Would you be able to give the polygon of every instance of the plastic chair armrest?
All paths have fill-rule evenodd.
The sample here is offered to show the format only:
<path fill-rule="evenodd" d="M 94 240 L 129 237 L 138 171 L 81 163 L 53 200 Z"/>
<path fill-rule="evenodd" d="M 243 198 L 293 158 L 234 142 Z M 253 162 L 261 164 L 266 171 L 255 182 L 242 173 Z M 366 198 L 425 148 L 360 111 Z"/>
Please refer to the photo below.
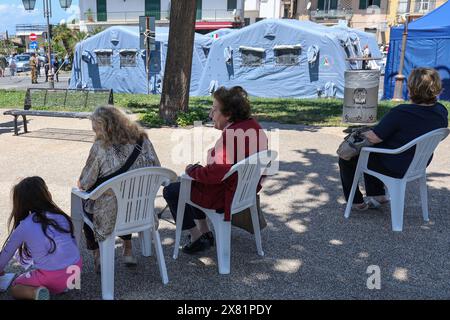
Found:
<path fill-rule="evenodd" d="M 80 198 L 84 200 L 88 200 L 90 197 L 90 193 L 83 191 L 82 191 L 79 189 L 75 187 L 73 187 L 71 192 L 76 195 Z"/>
<path fill-rule="evenodd" d="M 189 180 L 193 181 L 194 179 L 187 174 L 185 173 L 184 173 L 180 175 L 180 180 Z"/>
<path fill-rule="evenodd" d="M 402 152 L 407 149 L 400 148 L 394 149 L 377 148 L 369 147 L 365 147 L 361 149 L 361 153 L 365 152 L 366 153 L 374 153 L 391 154 L 398 154 Z"/>

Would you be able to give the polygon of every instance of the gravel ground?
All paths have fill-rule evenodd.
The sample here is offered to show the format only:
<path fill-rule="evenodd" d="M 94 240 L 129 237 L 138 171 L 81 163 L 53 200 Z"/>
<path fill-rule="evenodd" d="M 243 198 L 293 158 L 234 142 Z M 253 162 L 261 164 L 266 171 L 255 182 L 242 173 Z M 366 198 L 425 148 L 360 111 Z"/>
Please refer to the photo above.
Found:
<path fill-rule="evenodd" d="M 266 180 L 261 195 L 261 204 L 269 225 L 261 232 L 265 257 L 257 256 L 253 235 L 236 228 L 232 229 L 231 275 L 218 275 L 215 250 L 211 249 L 201 255 L 191 256 L 181 253 L 177 260 L 172 259 L 175 230 L 167 211 L 159 227 L 169 278 L 169 285 L 162 285 L 155 257 L 145 258 L 138 255 L 138 267 L 126 268 L 121 261 L 121 241 L 117 240 L 115 280 L 115 299 L 237 299 L 241 300 L 258 299 L 450 299 L 450 218 L 449 214 L 450 204 L 450 139 L 445 140 L 439 147 L 428 171 L 430 222 L 426 223 L 422 220 L 417 183 L 408 185 L 403 232 L 391 232 L 389 208 L 352 214 L 349 220 L 343 219 L 344 205 L 335 152 L 344 135 L 341 128 L 322 128 L 269 124 L 263 124 L 266 129 L 279 128 L 280 169 L 278 174 Z M 77 130 L 90 130 L 90 121 L 82 120 L 31 117 L 29 127 L 32 133 L 13 137 L 12 118 L 0 114 L 0 244 L 7 238 L 6 220 L 11 209 L 10 189 L 20 178 L 31 175 L 40 175 L 46 180 L 56 202 L 66 211 L 70 213 L 70 190 L 75 183 L 87 157 L 91 143 L 65 140 L 39 138 L 39 129 L 58 128 Z M 192 130 L 163 128 L 147 130 L 164 166 L 181 173 L 189 157 L 181 154 L 175 162 L 173 136 L 188 137 Z M 84 267 L 82 276 L 81 289 L 55 297 L 53 299 L 101 299 L 100 277 L 94 273 L 91 255 L 83 248 Z M 381 273 L 381 289 L 369 290 L 367 268 L 372 265 L 379 266 Z M 208 128 L 204 131 L 212 135 L 211 142 L 217 134 L 214 129 Z M 134 237 L 135 253 L 140 251 L 139 241 Z M 13 264 L 6 270 L 20 272 L 19 268 Z M 0 293 L 0 299 L 10 299 L 6 293 Z M 160 208 L 163 203 L 159 196 L 156 203 Z"/>

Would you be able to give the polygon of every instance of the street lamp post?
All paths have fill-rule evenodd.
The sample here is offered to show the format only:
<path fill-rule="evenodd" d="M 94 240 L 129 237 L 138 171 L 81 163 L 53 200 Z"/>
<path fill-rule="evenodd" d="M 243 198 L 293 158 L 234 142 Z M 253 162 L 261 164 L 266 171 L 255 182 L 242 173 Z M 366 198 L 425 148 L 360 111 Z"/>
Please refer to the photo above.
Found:
<path fill-rule="evenodd" d="M 44 17 L 47 21 L 47 45 L 48 43 L 47 57 L 49 65 L 48 75 L 50 79 L 49 80 L 49 87 L 53 89 L 54 87 L 54 77 L 52 65 L 51 54 L 52 48 L 51 44 L 50 23 L 50 18 L 52 15 L 51 0 L 43 0 L 43 7 Z M 36 0 L 22 0 L 23 4 L 25 10 L 29 11 L 34 10 Z M 61 8 L 65 10 L 71 6 L 72 0 L 59 0 Z"/>
<path fill-rule="evenodd" d="M 408 31 L 409 13 L 404 16 L 406 17 L 404 25 L 404 29 L 402 37 L 402 44 L 400 56 L 400 61 L 398 74 L 395 77 L 395 84 L 393 97 L 392 101 L 403 101 L 403 84 L 405 77 L 403 74 L 404 62 L 405 57 L 406 45 Z"/>

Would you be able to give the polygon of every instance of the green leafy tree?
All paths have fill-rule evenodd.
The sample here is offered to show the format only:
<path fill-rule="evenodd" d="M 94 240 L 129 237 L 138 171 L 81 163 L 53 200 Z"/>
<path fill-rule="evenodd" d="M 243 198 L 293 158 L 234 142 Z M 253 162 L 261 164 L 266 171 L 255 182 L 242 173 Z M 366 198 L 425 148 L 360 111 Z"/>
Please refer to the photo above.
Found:
<path fill-rule="evenodd" d="M 68 28 L 66 24 L 59 24 L 61 25 L 54 26 L 52 31 L 53 33 L 52 37 L 53 47 L 53 51 L 59 55 L 62 59 L 66 54 L 69 56 L 69 60 L 73 62 L 74 49 L 77 43 L 83 40 L 87 37 L 87 34 L 78 30 L 73 30 Z"/>

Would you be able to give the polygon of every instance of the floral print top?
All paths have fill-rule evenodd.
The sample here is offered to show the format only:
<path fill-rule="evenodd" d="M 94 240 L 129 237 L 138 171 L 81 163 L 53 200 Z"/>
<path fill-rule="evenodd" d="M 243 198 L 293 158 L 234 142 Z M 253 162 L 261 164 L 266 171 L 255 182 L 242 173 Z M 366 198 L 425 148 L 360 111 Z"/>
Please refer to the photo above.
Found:
<path fill-rule="evenodd" d="M 115 172 L 123 166 L 135 148 L 135 144 L 115 145 L 105 147 L 101 141 L 97 140 L 92 146 L 84 168 L 79 179 L 81 188 L 86 191 L 93 186 L 99 177 L 104 177 Z M 94 235 L 97 241 L 103 241 L 111 234 L 114 229 L 117 215 L 117 200 L 112 190 L 108 190 L 100 197 L 96 200 L 89 200 L 84 203 L 84 208 L 86 212 L 93 214 Z M 144 139 L 142 146 L 141 152 L 136 160 L 129 170 L 152 166 L 160 166 L 160 162 L 152 144 L 148 139 Z"/>

